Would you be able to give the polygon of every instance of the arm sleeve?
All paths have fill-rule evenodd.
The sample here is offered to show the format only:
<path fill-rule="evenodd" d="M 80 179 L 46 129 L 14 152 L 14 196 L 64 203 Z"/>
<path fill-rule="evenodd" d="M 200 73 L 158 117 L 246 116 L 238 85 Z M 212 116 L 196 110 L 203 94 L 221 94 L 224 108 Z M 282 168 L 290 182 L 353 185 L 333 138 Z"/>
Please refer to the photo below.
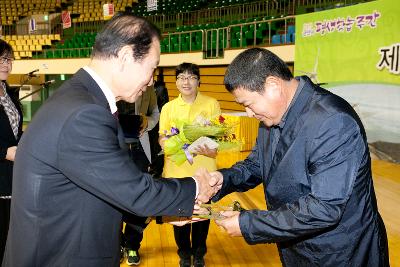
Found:
<path fill-rule="evenodd" d="M 58 146 L 58 162 L 60 170 L 76 185 L 109 203 L 127 211 L 142 216 L 164 215 L 179 216 L 191 216 L 194 205 L 196 186 L 192 178 L 172 179 L 154 179 L 148 174 L 142 173 L 131 160 L 126 150 L 120 148 L 117 133 L 118 124 L 109 112 L 96 105 L 87 105 L 77 111 L 67 120 L 60 135 L 60 140 Z"/>
<path fill-rule="evenodd" d="M 1 136 L 1 133 L 0 135 L 0 160 L 4 160 L 6 157 L 8 148 L 11 146 L 9 142 L 3 139 L 5 138 Z"/>
<path fill-rule="evenodd" d="M 228 169 L 223 169 L 219 170 L 223 175 L 223 182 L 221 190 L 214 196 L 213 201 L 218 201 L 226 195 L 233 192 L 243 192 L 253 188 L 262 183 L 262 177 L 258 155 L 258 149 L 257 142 L 253 149 L 253 150 L 247 158 L 243 161 L 237 163 Z"/>
<path fill-rule="evenodd" d="M 0 160 L 2 160 L 6 158 L 7 152 L 8 147 L 2 146 L 0 146 Z"/>
<path fill-rule="evenodd" d="M 252 244 L 256 243 L 281 242 L 315 233 L 337 224 L 341 218 L 346 204 L 351 194 L 361 160 L 366 148 L 358 126 L 353 118 L 345 114 L 337 114 L 325 120 L 312 140 L 310 149 L 308 165 L 308 173 L 311 186 L 311 192 L 292 203 L 287 204 L 273 211 L 262 211 L 258 210 L 241 212 L 239 221 L 241 230 L 246 241 Z"/>

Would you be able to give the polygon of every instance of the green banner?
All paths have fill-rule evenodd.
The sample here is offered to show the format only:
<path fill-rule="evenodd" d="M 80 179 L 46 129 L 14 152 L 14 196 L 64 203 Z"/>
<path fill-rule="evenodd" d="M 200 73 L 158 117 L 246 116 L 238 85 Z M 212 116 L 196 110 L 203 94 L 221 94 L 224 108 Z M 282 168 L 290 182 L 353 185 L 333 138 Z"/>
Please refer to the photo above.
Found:
<path fill-rule="evenodd" d="M 296 76 L 301 75 L 307 75 L 312 78 L 315 83 L 340 83 L 369 82 L 400 84 L 400 5 L 397 0 L 379 0 L 371 2 L 302 15 L 296 16 L 296 39 L 294 71 Z"/>

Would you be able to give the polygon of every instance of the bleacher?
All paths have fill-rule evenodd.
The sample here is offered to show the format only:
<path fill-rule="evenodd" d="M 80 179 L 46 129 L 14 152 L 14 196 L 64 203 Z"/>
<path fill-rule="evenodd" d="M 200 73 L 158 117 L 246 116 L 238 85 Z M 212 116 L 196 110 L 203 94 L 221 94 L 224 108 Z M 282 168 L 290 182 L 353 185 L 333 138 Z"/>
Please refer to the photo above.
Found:
<path fill-rule="evenodd" d="M 54 12 L 57 8 L 61 8 L 61 4 L 66 0 L 61 1 L 45 0 L 0 0 L 0 7 L 1 21 L 2 25 L 11 25 L 16 22 L 23 17 L 35 14 L 45 14 L 50 12 Z"/>
<path fill-rule="evenodd" d="M 158 8 L 154 11 L 147 11 L 147 1 L 127 0 L 115 1 L 115 12 L 128 12 L 145 17 L 157 25 L 163 31 L 163 38 L 161 42 L 161 53 L 204 52 L 206 57 L 211 58 L 221 57 L 226 49 L 244 48 L 258 45 L 265 46 L 291 44 L 295 43 L 295 14 L 314 11 L 326 8 L 333 8 L 364 1 L 360 0 L 341 1 L 333 0 L 292 0 L 270 1 L 235 0 L 162 0 L 158 1 Z M 10 33 L 3 36 L 13 46 L 16 59 L 39 58 L 70 58 L 89 57 L 97 30 L 101 28 L 104 23 L 103 16 L 103 4 L 108 3 L 107 0 L 65 0 L 59 1 L 43 0 L 23 1 L 5 0 L 0 3 L 3 24 Z M 57 29 L 57 33 L 43 34 L 16 35 L 18 30 L 11 24 L 31 14 L 54 12 L 68 9 L 71 13 L 73 24 L 72 28 L 65 30 L 61 30 L 61 18 L 53 19 L 58 26 L 50 25 L 47 30 L 51 32 Z"/>
<path fill-rule="evenodd" d="M 52 42 L 61 40 L 60 34 L 48 34 L 41 35 L 38 34 L 34 35 L 9 35 L 3 36 L 3 39 L 9 43 L 12 47 L 14 51 L 14 58 L 17 60 L 24 58 L 32 58 L 35 53 L 42 51 L 46 47 L 51 47 Z"/>
<path fill-rule="evenodd" d="M 80 22 L 99 21 L 103 20 L 103 5 L 111 2 L 110 1 L 104 0 L 83 0 L 79 1 L 73 1 L 73 5 L 67 7 L 71 14 L 78 16 L 75 18 L 73 18 L 73 22 Z M 133 3 L 137 3 L 137 0 L 123 0 L 119 1 L 114 1 L 114 9 L 116 13 L 120 12 L 124 12 L 126 7 L 132 7 Z"/>

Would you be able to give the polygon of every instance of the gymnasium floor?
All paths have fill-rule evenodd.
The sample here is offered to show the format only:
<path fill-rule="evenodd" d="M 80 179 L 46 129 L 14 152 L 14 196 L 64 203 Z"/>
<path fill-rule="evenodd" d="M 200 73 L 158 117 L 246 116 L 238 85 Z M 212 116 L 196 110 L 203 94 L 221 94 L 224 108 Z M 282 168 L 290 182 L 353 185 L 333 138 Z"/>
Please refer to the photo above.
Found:
<path fill-rule="evenodd" d="M 261 266 L 268 266 L 273 267 L 281 265 L 275 244 L 248 245 L 243 238 L 229 236 L 224 232 L 213 222 L 211 222 L 207 243 L 208 247 L 208 252 L 205 258 L 207 267 L 244 266 L 254 267 Z M 390 262 L 392 267 L 400 267 L 400 213 L 398 208 L 400 201 L 400 165 L 378 160 L 373 160 L 373 173 L 375 188 L 378 200 L 379 209 L 385 223 L 388 235 L 389 243 Z M 141 262 L 139 266 L 146 267 L 157 267 L 166 266 L 177 267 L 179 260 L 176 251 L 176 246 L 173 234 L 172 226 L 168 224 L 158 225 L 152 221 L 144 233 L 144 237 L 140 251 L 141 257 Z M 242 205 L 248 209 L 254 208 L 265 209 L 265 204 L 263 190 L 260 186 L 246 193 L 235 193 L 228 196 L 221 200 L 222 204 L 228 204 L 235 200 L 239 200 Z M 244 154 L 234 153 L 217 158 L 220 167 L 228 166 L 244 157 Z M 125 262 L 121 266 L 126 267 L 128 266 Z"/>

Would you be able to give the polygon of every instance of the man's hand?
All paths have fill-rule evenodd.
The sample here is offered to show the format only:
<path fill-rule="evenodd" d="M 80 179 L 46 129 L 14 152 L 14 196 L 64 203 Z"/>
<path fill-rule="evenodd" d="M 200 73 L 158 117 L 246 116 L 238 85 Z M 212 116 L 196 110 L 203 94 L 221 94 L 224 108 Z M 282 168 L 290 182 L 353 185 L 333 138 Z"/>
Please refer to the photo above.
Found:
<path fill-rule="evenodd" d="M 239 224 L 239 216 L 240 212 L 238 211 L 225 211 L 221 213 L 225 218 L 219 220 L 215 220 L 216 224 L 221 227 L 231 236 L 242 236 L 242 235 Z"/>
<path fill-rule="evenodd" d="M 6 155 L 6 158 L 5 159 L 10 161 L 14 161 L 17 148 L 17 146 L 11 146 L 13 147 L 8 147 Z"/>
<path fill-rule="evenodd" d="M 215 172 L 210 172 L 210 174 L 212 178 L 211 180 L 212 182 L 211 186 L 217 187 L 216 188 L 216 192 L 218 192 L 222 187 L 223 181 L 223 177 L 222 173 L 218 171 L 213 171 Z"/>
<path fill-rule="evenodd" d="M 199 205 L 203 203 L 207 203 L 217 192 L 218 191 L 216 185 L 218 181 L 213 177 L 210 174 L 205 168 L 201 168 L 196 171 L 194 178 L 197 182 L 198 188 L 199 190 L 198 195 L 195 203 Z"/>
<path fill-rule="evenodd" d="M 200 146 L 196 148 L 196 152 L 194 153 L 206 156 L 212 158 L 216 158 L 217 154 L 217 149 L 211 149 L 206 145 L 202 146 Z"/>

